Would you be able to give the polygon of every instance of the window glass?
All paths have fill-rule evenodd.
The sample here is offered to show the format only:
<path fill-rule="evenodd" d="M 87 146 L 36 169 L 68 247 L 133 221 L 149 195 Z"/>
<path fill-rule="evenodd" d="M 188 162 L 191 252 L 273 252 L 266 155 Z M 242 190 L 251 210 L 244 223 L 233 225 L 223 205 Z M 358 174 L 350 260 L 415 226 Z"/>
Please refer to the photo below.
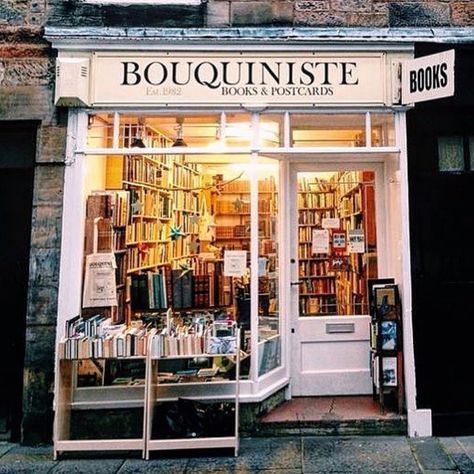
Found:
<path fill-rule="evenodd" d="M 263 147 L 283 147 L 283 121 L 284 117 L 283 114 L 261 114 L 260 117 L 260 145 Z"/>
<path fill-rule="evenodd" d="M 298 172 L 298 247 L 299 269 L 299 306 L 300 316 L 354 315 L 369 313 L 368 300 L 367 279 L 377 277 L 377 249 L 376 234 L 374 173 L 370 171 L 346 171 L 342 172 Z"/>
<path fill-rule="evenodd" d="M 395 146 L 396 143 L 395 138 L 395 129 L 394 114 L 384 113 L 370 113 L 371 120 L 372 134 L 372 146 L 376 147 L 383 146 L 381 147 Z"/>
<path fill-rule="evenodd" d="M 293 147 L 362 147 L 366 145 L 365 130 L 365 114 L 293 114 L 290 116 L 291 134 L 291 143 Z"/>
<path fill-rule="evenodd" d="M 281 349 L 279 299 L 278 245 L 279 241 L 278 230 L 278 163 L 274 160 L 262 160 L 257 164 L 258 182 L 258 213 L 259 217 L 258 228 L 258 299 L 258 374 L 262 375 L 281 365 Z"/>
<path fill-rule="evenodd" d="M 438 159 L 439 171 L 444 172 L 455 172 L 464 171 L 464 155 L 463 136 L 443 136 L 438 138 Z"/>
<path fill-rule="evenodd" d="M 250 367 L 250 306 L 248 302 L 250 291 L 250 192 L 249 157 L 242 155 L 186 155 L 186 146 L 182 144 L 175 154 L 122 154 L 87 158 L 87 182 L 84 190 L 86 211 L 84 254 L 99 253 L 113 253 L 116 267 L 115 275 L 116 305 L 95 306 L 83 300 L 82 317 L 101 315 L 132 328 L 144 324 L 177 338 L 181 334 L 194 334 L 197 328 L 210 322 L 243 324 L 241 377 L 248 378 Z M 172 147 L 174 143 L 167 133 L 175 131 L 176 117 L 136 119 L 124 116 L 121 121 L 122 145 L 131 147 L 134 140 L 142 140 L 146 146 L 155 141 L 166 140 L 165 145 Z M 200 129 L 206 118 L 208 124 L 218 123 L 218 115 L 183 120 L 183 134 L 174 136 L 174 140 L 196 142 L 204 136 Z M 229 275 L 224 268 L 231 252 L 240 252 L 244 260 L 238 275 Z M 221 368 L 217 357 L 213 362 L 223 378 L 235 376 L 231 366 Z M 178 344 L 173 350 L 188 356 L 192 350 Z M 128 372 L 122 367 L 117 376 L 124 378 Z M 94 228 L 97 236 L 97 247 L 94 251 Z"/>
<path fill-rule="evenodd" d="M 112 147 L 113 123 L 113 114 L 88 114 L 88 122 L 87 145 L 90 148 L 108 148 Z"/>

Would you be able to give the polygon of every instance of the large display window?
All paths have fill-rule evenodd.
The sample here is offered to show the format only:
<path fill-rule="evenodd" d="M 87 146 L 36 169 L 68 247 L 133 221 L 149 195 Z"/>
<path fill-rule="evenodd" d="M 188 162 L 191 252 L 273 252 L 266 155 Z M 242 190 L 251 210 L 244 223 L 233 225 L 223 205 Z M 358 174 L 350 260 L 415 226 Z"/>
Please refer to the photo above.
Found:
<path fill-rule="evenodd" d="M 73 277 L 69 277 L 71 288 L 78 295 L 63 306 L 76 307 L 61 315 L 63 328 L 77 314 L 83 323 L 91 320 L 122 328 L 117 342 L 114 332 L 95 348 L 82 353 L 91 356 L 117 350 L 124 333 L 134 342 L 125 341 L 119 357 L 137 357 L 138 346 L 134 334 L 146 335 L 149 329 L 172 337 L 163 348 L 164 354 L 192 351 L 180 338 L 194 333 L 200 325 L 223 320 L 241 327 L 241 381 L 243 397 L 277 389 L 289 381 L 287 330 L 291 320 L 289 261 L 289 225 L 294 219 L 288 215 L 291 201 L 298 204 L 298 249 L 304 253 L 304 245 L 314 245 L 313 231 L 324 227 L 322 219 L 337 220 L 348 245 L 362 236 L 364 248 L 345 256 L 347 267 L 341 270 L 320 262 L 316 272 L 312 255 L 299 255 L 299 313 L 304 316 L 367 314 L 367 280 L 378 275 L 374 181 L 371 172 L 299 173 L 297 194 L 290 193 L 287 163 L 300 159 L 308 161 L 319 154 L 358 156 L 362 153 L 395 157 L 395 114 L 381 110 L 370 112 L 255 112 L 232 110 L 217 112 L 192 112 L 140 113 L 104 111 L 77 114 L 77 126 L 83 134 L 76 147 L 73 166 L 77 168 L 73 182 L 76 209 L 83 209 L 82 219 L 74 219 L 75 236 Z M 76 387 L 120 386 L 139 388 L 145 378 L 143 361 L 131 363 L 104 358 L 98 363 L 80 362 Z M 94 255 L 109 255 L 115 279 L 93 281 L 87 259 Z M 77 400 L 86 405 L 95 392 L 77 392 Z M 100 290 L 109 296 L 104 298 L 89 293 Z M 59 330 L 60 341 L 68 340 L 68 335 Z M 183 379 L 173 374 L 177 388 Z M 333 200 L 321 205 L 321 198 Z"/>

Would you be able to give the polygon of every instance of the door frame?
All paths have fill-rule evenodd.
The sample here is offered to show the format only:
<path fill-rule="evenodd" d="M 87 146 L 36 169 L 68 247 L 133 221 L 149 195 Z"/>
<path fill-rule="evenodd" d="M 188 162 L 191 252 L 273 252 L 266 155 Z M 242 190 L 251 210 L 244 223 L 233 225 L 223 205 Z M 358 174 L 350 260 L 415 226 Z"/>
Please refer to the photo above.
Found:
<path fill-rule="evenodd" d="M 377 246 L 377 267 L 378 275 L 384 275 L 388 268 L 388 251 L 386 235 L 387 229 L 386 194 L 384 173 L 385 169 L 385 161 L 380 158 L 378 160 L 356 157 L 350 154 L 330 160 L 325 156 L 314 154 L 311 161 L 292 160 L 289 164 L 287 177 L 288 191 L 288 241 L 288 247 L 290 266 L 288 289 L 288 298 L 289 360 L 290 390 L 291 396 L 297 396 L 302 391 L 297 377 L 299 372 L 299 361 L 301 357 L 301 339 L 297 330 L 299 317 L 298 288 L 290 283 L 298 280 L 298 269 L 297 198 L 297 172 L 340 171 L 346 170 L 357 171 L 369 170 L 375 172 L 375 202 Z"/>

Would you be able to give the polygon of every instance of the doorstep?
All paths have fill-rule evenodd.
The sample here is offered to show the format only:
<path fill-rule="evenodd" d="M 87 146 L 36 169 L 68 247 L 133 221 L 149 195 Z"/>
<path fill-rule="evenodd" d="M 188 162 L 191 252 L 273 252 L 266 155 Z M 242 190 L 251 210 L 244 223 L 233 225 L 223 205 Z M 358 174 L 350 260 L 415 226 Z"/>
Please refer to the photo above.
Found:
<path fill-rule="evenodd" d="M 285 402 L 261 418 L 259 423 L 255 428 L 253 435 L 270 436 L 309 435 L 313 436 L 358 435 L 407 435 L 407 422 L 406 415 L 402 415 L 387 408 L 382 412 L 377 402 L 370 396 L 341 396 L 329 397 L 297 397 Z"/>

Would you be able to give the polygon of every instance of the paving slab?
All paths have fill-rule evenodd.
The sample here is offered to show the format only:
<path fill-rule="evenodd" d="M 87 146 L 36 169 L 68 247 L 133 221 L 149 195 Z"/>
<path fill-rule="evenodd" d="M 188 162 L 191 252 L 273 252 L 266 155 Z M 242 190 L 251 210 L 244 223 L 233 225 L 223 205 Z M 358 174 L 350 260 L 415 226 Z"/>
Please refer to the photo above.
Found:
<path fill-rule="evenodd" d="M 116 474 L 139 474 L 157 473 L 178 474 L 182 474 L 186 471 L 186 467 L 188 462 L 187 458 L 181 459 L 178 458 L 174 459 L 151 459 L 149 460 L 129 459 L 125 461 Z"/>
<path fill-rule="evenodd" d="M 241 440 L 239 457 L 235 458 L 235 462 L 236 471 L 241 472 L 254 472 L 260 470 L 269 470 L 287 472 L 291 470 L 302 470 L 302 445 L 301 438 L 297 437 L 281 437 L 279 438 L 246 438 Z"/>
<path fill-rule="evenodd" d="M 453 455 L 452 453 L 452 458 L 456 465 L 456 466 L 460 473 L 465 474 L 474 474 L 474 462 L 468 455 L 464 453 L 460 454 L 454 453 Z"/>
<path fill-rule="evenodd" d="M 474 460 L 474 436 L 464 436 L 462 437 L 458 437 L 456 438 L 458 442 L 463 448 L 468 456 L 473 460 Z"/>
<path fill-rule="evenodd" d="M 52 446 L 40 447 L 29 447 L 16 445 L 7 451 L 0 459 L 0 474 L 12 473 L 33 474 L 39 474 L 48 473 L 57 465 L 57 461 L 53 461 Z"/>
<path fill-rule="evenodd" d="M 411 438 L 409 442 L 414 454 L 423 470 L 455 470 L 456 466 L 437 438 L 428 437 L 426 438 Z"/>
<path fill-rule="evenodd" d="M 16 444 L 7 442 L 0 442 L 0 457 L 2 456 L 16 446 L 17 446 Z"/>
<path fill-rule="evenodd" d="M 303 472 L 332 473 L 376 474 L 393 472 L 394 473 L 420 473 L 419 469 L 406 438 L 402 437 L 372 437 L 313 437 L 303 438 Z"/>
<path fill-rule="evenodd" d="M 122 459 L 102 459 L 80 459 L 62 460 L 55 466 L 51 472 L 51 474 L 67 474 L 71 473 L 78 474 L 116 474 L 125 461 Z"/>

